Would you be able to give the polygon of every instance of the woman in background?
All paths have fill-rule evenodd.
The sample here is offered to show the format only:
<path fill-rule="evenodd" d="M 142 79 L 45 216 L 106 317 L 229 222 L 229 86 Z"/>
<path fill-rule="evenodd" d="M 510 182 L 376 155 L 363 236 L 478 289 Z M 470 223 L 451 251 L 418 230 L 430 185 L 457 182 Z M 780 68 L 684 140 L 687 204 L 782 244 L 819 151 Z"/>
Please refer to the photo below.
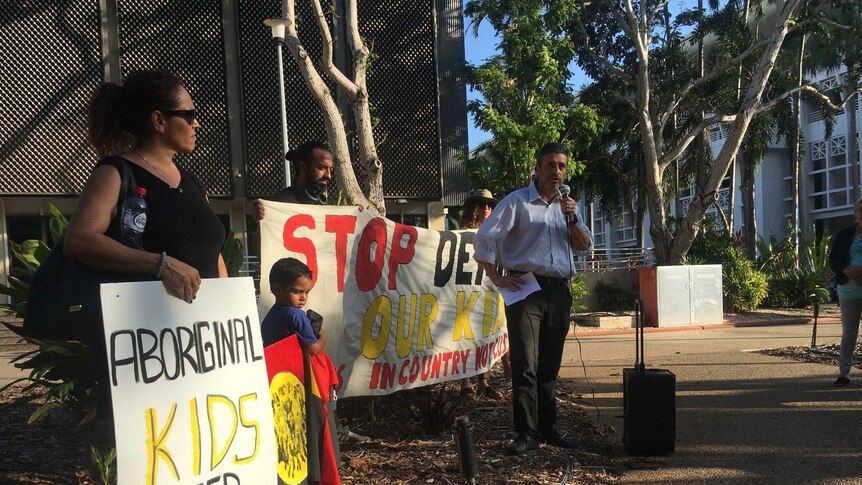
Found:
<path fill-rule="evenodd" d="M 840 231 L 833 238 L 829 256 L 830 267 L 834 271 L 842 323 L 842 334 L 839 361 L 839 375 L 832 385 L 836 387 L 845 387 L 850 383 L 849 376 L 852 365 L 853 354 L 855 350 L 862 310 L 862 198 L 855 203 L 855 224 Z"/>
<path fill-rule="evenodd" d="M 478 229 L 489 215 L 498 202 L 488 189 L 477 189 L 472 192 L 464 202 L 460 215 L 460 229 Z M 501 398 L 500 393 L 489 385 L 490 370 L 477 376 L 477 386 L 474 391 L 469 378 L 462 380 L 461 393 L 465 395 L 477 395 L 483 397 Z M 510 371 L 508 352 L 502 358 L 504 372 L 508 375 Z"/>

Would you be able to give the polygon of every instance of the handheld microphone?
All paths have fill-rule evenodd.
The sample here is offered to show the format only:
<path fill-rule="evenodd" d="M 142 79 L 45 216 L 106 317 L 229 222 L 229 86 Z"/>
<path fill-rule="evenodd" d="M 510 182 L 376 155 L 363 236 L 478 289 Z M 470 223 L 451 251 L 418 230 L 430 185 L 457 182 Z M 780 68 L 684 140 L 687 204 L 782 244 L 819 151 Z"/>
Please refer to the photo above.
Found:
<path fill-rule="evenodd" d="M 578 223 L 577 214 L 565 214 L 565 218 L 567 226 Z M 568 185 L 562 184 L 559 189 L 562 197 L 568 198 L 571 190 Z"/>

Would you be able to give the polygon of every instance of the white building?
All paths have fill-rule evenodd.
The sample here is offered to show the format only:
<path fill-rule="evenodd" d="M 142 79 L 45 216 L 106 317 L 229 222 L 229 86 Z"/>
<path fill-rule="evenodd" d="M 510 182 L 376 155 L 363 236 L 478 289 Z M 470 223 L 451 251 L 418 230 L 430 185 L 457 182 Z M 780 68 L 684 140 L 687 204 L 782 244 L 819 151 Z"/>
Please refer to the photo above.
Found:
<path fill-rule="evenodd" d="M 846 109 L 856 109 L 857 119 L 862 119 L 858 94 L 845 110 L 836 115 L 831 134 L 828 138 L 823 112 L 809 103 L 803 103 L 802 118 L 803 165 L 800 183 L 803 195 L 800 199 L 801 225 L 806 232 L 814 225 L 817 234 L 827 231 L 832 234 L 853 223 L 852 182 L 850 168 L 851 159 L 847 153 L 848 127 Z M 791 215 L 791 172 L 790 151 L 786 140 L 774 141 L 761 164 L 755 180 L 755 192 L 756 227 L 759 237 L 768 239 L 771 234 L 780 239 L 787 235 L 788 221 Z M 591 222 L 597 253 L 608 252 L 611 257 L 627 249 L 636 250 L 653 247 L 649 232 L 649 216 L 645 216 L 643 246 L 638 248 L 636 218 L 630 210 L 625 210 L 618 220 L 606 220 L 601 214 L 597 204 L 590 204 Z M 839 89 L 844 70 L 837 72 L 822 72 L 813 79 L 823 91 Z M 716 204 L 729 214 L 730 194 L 730 178 L 728 175 L 721 187 L 718 200 L 707 213 L 719 220 Z M 741 187 L 736 186 L 734 200 L 734 232 L 742 231 L 744 224 Z M 725 126 L 715 125 L 709 129 L 714 156 L 718 154 L 726 134 Z M 694 194 L 692 188 L 682 191 L 679 205 L 684 213 Z M 736 180 L 741 182 L 742 176 L 736 163 Z M 675 203 L 668 213 L 676 214 Z M 859 153 L 858 147 L 856 155 L 858 161 Z"/>

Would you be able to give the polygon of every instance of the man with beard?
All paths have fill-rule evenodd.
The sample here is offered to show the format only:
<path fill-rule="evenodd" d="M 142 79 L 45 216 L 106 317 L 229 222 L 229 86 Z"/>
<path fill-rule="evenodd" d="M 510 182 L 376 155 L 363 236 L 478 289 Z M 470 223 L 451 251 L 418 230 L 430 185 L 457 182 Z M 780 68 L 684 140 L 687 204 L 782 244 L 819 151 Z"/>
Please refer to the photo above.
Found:
<path fill-rule="evenodd" d="M 280 202 L 320 205 L 326 204 L 329 185 L 332 179 L 333 157 L 328 148 L 320 142 L 312 140 L 304 143 L 286 154 L 286 158 L 297 166 L 297 176 L 294 184 L 282 190 L 271 199 Z M 260 200 L 256 200 L 254 206 L 254 218 L 259 221 L 264 218 L 264 209 L 263 204 Z"/>
<path fill-rule="evenodd" d="M 568 149 L 560 143 L 548 143 L 539 150 L 535 167 L 535 181 L 526 187 L 512 192 L 499 202 L 474 236 L 474 257 L 496 287 L 519 290 L 530 272 L 541 288 L 519 301 L 509 303 L 505 308 L 510 348 L 514 427 L 517 437 L 506 449 L 509 454 L 520 455 L 538 447 L 540 442 L 564 448 L 578 447 L 577 441 L 567 437 L 556 428 L 557 415 L 555 391 L 566 336 L 570 326 L 569 318 L 572 301 L 569 284 L 575 274 L 574 251 L 588 251 L 592 245 L 592 234 L 577 216 L 577 205 L 560 186 L 567 177 Z M 505 273 L 500 274 L 495 263 L 499 255 Z"/>

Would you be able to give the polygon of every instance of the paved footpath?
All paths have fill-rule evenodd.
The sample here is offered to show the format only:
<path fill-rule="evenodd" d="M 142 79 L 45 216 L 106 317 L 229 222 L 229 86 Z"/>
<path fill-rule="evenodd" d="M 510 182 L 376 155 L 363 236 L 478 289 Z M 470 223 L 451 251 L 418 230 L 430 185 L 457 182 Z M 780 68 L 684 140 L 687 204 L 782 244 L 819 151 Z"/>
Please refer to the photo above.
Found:
<path fill-rule="evenodd" d="M 810 345 L 812 325 L 798 324 L 646 333 L 646 362 L 648 367 L 669 369 L 677 375 L 677 423 L 676 452 L 667 456 L 648 459 L 622 456 L 635 466 L 656 465 L 658 469 L 632 469 L 625 472 L 621 483 L 724 484 L 774 483 L 862 484 L 862 373 L 856 371 L 848 388 L 836 389 L 831 386 L 838 369 L 826 365 L 800 362 L 749 352 L 754 349 Z M 600 335 L 578 332 L 588 378 L 595 392 L 595 402 L 600 412 L 599 422 L 614 426 L 619 443 L 622 432 L 622 368 L 632 366 L 634 358 L 634 334 Z M 584 378 L 577 341 L 571 337 L 566 346 L 561 378 L 583 394 L 583 404 L 597 419 L 589 387 Z M 817 344 L 835 343 L 840 340 L 841 324 L 820 324 Z"/>

